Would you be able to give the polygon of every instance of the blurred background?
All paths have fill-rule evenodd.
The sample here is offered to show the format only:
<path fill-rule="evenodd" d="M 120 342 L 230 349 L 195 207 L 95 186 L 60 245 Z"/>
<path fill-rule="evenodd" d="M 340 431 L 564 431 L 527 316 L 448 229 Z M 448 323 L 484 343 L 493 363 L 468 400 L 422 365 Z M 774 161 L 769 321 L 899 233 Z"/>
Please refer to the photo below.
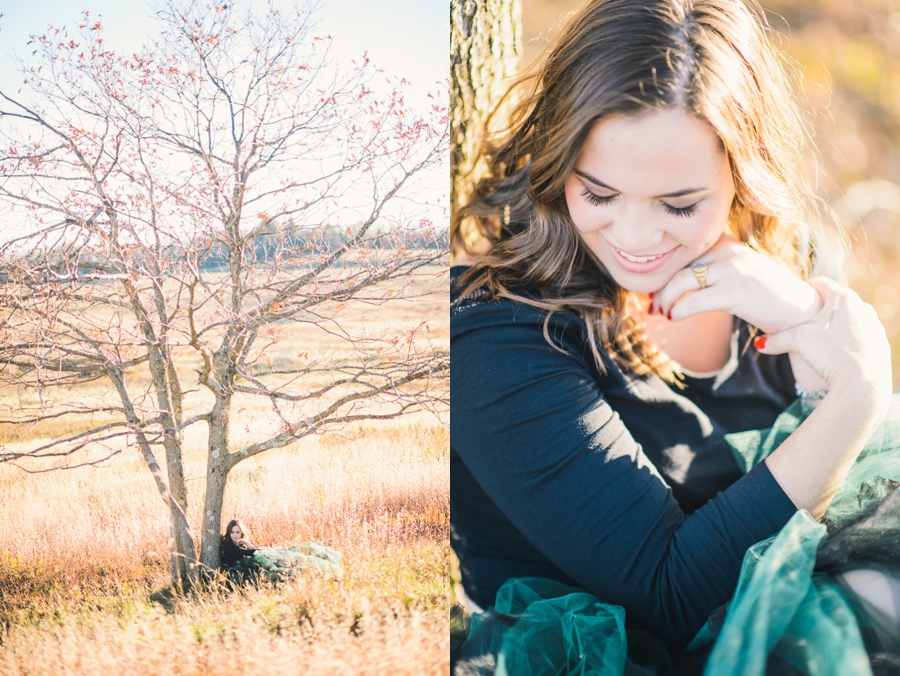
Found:
<path fill-rule="evenodd" d="M 845 260 L 844 271 L 852 288 L 875 307 L 888 332 L 892 344 L 894 391 L 900 390 L 900 0 L 762 0 L 770 24 L 777 33 L 779 46 L 797 63 L 802 77 L 802 93 L 818 152 L 819 193 L 837 213 L 853 248 Z M 522 0 L 523 54 L 520 72 L 536 59 L 581 2 L 577 0 Z"/>

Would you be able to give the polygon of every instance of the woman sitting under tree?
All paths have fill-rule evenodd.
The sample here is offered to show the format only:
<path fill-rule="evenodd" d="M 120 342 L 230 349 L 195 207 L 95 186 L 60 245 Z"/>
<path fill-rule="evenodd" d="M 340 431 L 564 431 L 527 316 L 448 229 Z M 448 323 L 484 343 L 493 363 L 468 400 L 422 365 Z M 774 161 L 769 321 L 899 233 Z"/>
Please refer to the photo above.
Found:
<path fill-rule="evenodd" d="M 229 522 L 220 544 L 220 567 L 234 581 L 240 584 L 248 580 L 256 580 L 261 576 L 274 583 L 297 576 L 303 570 L 311 567 L 329 576 L 338 577 L 342 574 L 341 553 L 333 549 L 311 542 L 306 542 L 288 547 L 255 547 L 250 540 L 250 530 L 238 519 L 233 519 Z"/>

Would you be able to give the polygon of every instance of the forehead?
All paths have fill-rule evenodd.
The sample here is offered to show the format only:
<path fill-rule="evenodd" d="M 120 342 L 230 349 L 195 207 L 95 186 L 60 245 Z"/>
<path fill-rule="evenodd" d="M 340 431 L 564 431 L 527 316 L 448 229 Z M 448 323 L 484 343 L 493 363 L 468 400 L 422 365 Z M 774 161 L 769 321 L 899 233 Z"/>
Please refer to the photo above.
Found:
<path fill-rule="evenodd" d="M 623 193 L 649 196 L 666 194 L 687 188 L 713 188 L 723 182 L 731 182 L 730 169 L 720 139 L 709 123 L 680 109 L 650 112 L 638 115 L 610 115 L 594 124 L 581 150 L 576 168 Z"/>

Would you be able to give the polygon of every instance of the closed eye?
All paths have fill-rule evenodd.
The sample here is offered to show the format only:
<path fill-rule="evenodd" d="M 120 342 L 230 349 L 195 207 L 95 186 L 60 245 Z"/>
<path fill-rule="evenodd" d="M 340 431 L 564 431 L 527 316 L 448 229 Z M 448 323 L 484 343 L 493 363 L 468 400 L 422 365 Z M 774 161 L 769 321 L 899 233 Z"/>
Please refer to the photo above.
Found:
<path fill-rule="evenodd" d="M 698 203 L 682 208 L 676 208 L 664 202 L 662 203 L 666 211 L 670 214 L 681 217 L 688 217 L 694 214 L 697 209 Z"/>
<path fill-rule="evenodd" d="M 607 205 L 617 198 L 618 194 L 607 196 L 600 196 L 585 188 L 582 192 L 582 195 L 591 203 L 598 206 Z"/>

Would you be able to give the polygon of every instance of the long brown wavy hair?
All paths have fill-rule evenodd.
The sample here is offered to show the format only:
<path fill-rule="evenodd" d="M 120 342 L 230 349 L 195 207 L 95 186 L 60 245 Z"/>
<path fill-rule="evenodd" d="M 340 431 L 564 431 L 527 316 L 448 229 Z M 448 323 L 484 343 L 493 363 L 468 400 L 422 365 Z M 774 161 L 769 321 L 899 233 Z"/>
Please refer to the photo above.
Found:
<path fill-rule="evenodd" d="M 240 528 L 241 532 L 241 537 L 249 541 L 250 541 L 250 531 L 240 519 L 232 519 L 228 524 L 226 528 L 225 533 L 222 537 L 221 544 L 224 544 L 231 540 L 230 536 L 232 529 L 236 526 Z"/>
<path fill-rule="evenodd" d="M 771 42 L 771 30 L 760 7 L 751 0 L 590 0 L 574 15 L 534 71 L 517 82 L 506 96 L 520 101 L 510 115 L 504 132 L 489 138 L 480 155 L 487 174 L 477 182 L 469 202 L 452 216 L 451 235 L 454 252 L 474 256 L 475 262 L 462 278 L 463 297 L 480 287 L 497 297 L 509 297 L 551 312 L 574 310 L 584 318 L 597 365 L 604 368 L 597 344 L 602 345 L 617 363 L 638 374 L 656 373 L 670 380 L 674 375 L 668 357 L 651 346 L 631 307 L 634 295 L 620 287 L 582 241 L 570 220 L 563 188 L 592 127 L 607 115 L 683 109 L 709 122 L 719 136 L 730 161 L 736 193 L 729 215 L 731 229 L 742 241 L 808 277 L 821 239 L 820 210 L 806 176 L 809 134 L 792 91 L 794 68 Z M 519 292 L 525 287 L 538 290 L 539 298 Z"/>

